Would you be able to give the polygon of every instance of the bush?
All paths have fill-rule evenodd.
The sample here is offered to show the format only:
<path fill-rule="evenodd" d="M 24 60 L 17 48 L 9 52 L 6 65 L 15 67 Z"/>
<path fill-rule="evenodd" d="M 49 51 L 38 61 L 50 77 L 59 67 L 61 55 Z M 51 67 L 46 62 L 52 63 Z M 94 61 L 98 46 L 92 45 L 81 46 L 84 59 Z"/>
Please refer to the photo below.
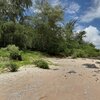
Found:
<path fill-rule="evenodd" d="M 86 52 L 84 50 L 78 49 L 77 49 L 73 50 L 73 52 L 72 58 L 74 58 L 80 57 L 84 58 L 88 57 L 88 53 L 87 55 Z"/>
<path fill-rule="evenodd" d="M 33 62 L 35 63 L 34 64 L 38 67 L 44 69 L 49 69 L 48 63 L 46 61 L 42 60 L 37 60 Z"/>
<path fill-rule="evenodd" d="M 5 48 L 9 51 L 15 51 L 19 52 L 19 47 L 18 47 L 14 45 L 9 45 Z"/>
<path fill-rule="evenodd" d="M 14 63 L 10 62 L 10 63 L 5 65 L 6 68 L 11 72 L 17 72 L 19 67 Z"/>
<path fill-rule="evenodd" d="M 20 54 L 19 48 L 14 45 L 9 45 L 8 44 L 7 49 L 10 53 L 10 58 L 13 60 L 17 60 L 22 61 L 22 58 Z"/>
<path fill-rule="evenodd" d="M 5 57 L 9 57 L 9 52 L 7 52 L 6 48 L 1 48 L 0 51 L 0 56 Z"/>

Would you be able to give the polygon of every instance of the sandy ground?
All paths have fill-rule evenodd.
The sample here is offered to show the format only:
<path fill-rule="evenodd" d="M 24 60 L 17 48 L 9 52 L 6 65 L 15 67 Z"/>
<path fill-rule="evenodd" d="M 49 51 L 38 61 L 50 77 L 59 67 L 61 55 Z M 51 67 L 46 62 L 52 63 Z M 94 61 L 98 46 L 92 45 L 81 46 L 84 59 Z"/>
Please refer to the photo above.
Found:
<path fill-rule="evenodd" d="M 46 70 L 35 68 L 28 68 L 20 69 L 20 71 L 15 73 L 11 73 L 1 74 L 0 77 L 0 100 L 100 100 L 100 60 L 86 59 L 68 59 L 50 58 L 46 58 L 49 60 L 53 62 L 56 66 L 51 66 L 51 68 L 50 70 Z M 96 67 L 94 68 L 89 68 L 91 67 Z M 96 66 L 92 65 L 95 64 Z"/>

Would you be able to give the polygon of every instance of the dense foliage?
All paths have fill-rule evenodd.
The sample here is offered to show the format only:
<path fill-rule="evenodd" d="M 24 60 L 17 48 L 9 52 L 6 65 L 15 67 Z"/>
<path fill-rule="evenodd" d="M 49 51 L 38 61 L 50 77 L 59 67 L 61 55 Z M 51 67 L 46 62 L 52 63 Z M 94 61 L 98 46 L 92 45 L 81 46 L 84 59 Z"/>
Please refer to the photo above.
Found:
<path fill-rule="evenodd" d="M 98 56 L 100 55 L 100 51 L 95 49 L 95 48 L 92 44 L 84 42 L 83 37 L 85 36 L 86 32 L 84 31 L 77 33 L 73 32 L 76 21 L 77 20 L 72 20 L 69 22 L 65 22 L 62 26 L 62 21 L 64 21 L 64 10 L 62 6 L 60 5 L 56 5 L 54 6 L 50 5 L 49 1 L 47 0 L 36 0 L 34 4 L 34 5 L 32 5 L 32 0 L 0 0 L 0 47 L 5 47 L 10 44 L 13 44 L 17 46 L 21 49 L 24 50 L 29 50 L 27 49 L 41 51 L 41 52 L 45 52 L 52 55 L 68 56 L 72 56 L 73 58 L 80 57 L 91 57 Z M 34 8 L 34 12 L 32 15 L 28 14 L 26 14 L 28 9 L 33 6 L 35 7 Z"/>
<path fill-rule="evenodd" d="M 17 60 L 22 61 L 22 57 L 20 53 L 19 48 L 14 45 L 9 45 L 6 47 L 7 51 L 11 54 L 9 56 L 11 60 Z"/>

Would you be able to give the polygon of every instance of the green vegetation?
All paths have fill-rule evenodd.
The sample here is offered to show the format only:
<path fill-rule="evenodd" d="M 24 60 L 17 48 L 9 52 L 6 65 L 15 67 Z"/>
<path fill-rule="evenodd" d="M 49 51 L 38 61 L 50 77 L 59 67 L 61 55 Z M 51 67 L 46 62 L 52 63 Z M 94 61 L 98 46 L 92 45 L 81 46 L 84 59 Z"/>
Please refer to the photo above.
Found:
<path fill-rule="evenodd" d="M 1 62 L 0 63 L 0 67 L 4 66 L 4 65 L 12 60 L 15 65 L 21 66 L 29 64 L 32 64 L 33 59 L 40 59 L 42 55 L 40 52 L 42 52 L 50 55 L 57 56 L 65 57 L 72 56 L 73 58 L 82 57 L 99 57 L 100 55 L 100 50 L 97 50 L 93 44 L 85 42 L 83 39 L 85 36 L 86 32 L 84 31 L 78 32 L 78 33 L 73 31 L 77 22 L 76 20 L 72 20 L 68 22 L 64 22 L 64 9 L 63 8 L 60 4 L 53 6 L 50 4 L 48 0 L 35 0 L 35 2 L 32 6 L 32 0 L 13 0 L 15 1 L 9 0 L 0 0 L 0 48 L 0 58 Z M 35 10 L 36 11 L 32 14 L 26 14 L 26 10 L 33 6 Z M 47 64 L 43 63 L 42 63 L 44 67 Z M 63 25 L 62 22 L 63 22 L 65 23 Z M 38 52 L 33 52 L 36 51 Z"/>
<path fill-rule="evenodd" d="M 10 59 L 13 60 L 17 60 L 22 61 L 22 58 L 20 54 L 19 48 L 14 45 L 8 45 L 7 48 L 8 52 L 9 50 L 10 55 Z"/>
<path fill-rule="evenodd" d="M 33 64 L 33 60 L 39 59 L 44 57 L 44 55 L 42 53 L 33 51 L 30 51 L 26 50 L 28 51 L 23 51 L 19 50 L 19 53 L 23 59 L 21 61 L 16 59 L 15 61 L 15 59 L 11 59 L 10 56 L 10 52 L 7 48 L 9 47 L 10 46 L 6 46 L 8 47 L 6 48 L 4 48 L 0 49 L 0 71 L 5 71 L 7 69 L 7 65 L 9 65 L 13 63 L 13 64 L 17 66 L 14 67 L 18 66 L 18 68 L 22 66 L 28 65 L 32 65 Z M 7 71 L 9 71 L 8 69 Z"/>
<path fill-rule="evenodd" d="M 34 63 L 36 66 L 37 67 L 44 69 L 49 69 L 48 63 L 45 61 L 41 59 L 42 60 L 38 60 L 34 61 Z"/>
<path fill-rule="evenodd" d="M 18 66 L 18 65 L 12 62 L 11 62 L 7 64 L 5 64 L 5 68 L 9 69 L 8 70 L 8 71 L 13 72 L 17 72 L 19 67 Z"/>

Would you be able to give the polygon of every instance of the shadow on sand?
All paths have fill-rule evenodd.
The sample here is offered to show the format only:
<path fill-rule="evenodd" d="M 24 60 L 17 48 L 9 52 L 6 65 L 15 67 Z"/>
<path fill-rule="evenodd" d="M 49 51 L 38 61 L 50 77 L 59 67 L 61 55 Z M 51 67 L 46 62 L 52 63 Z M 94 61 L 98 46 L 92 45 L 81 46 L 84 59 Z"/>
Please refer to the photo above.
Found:
<path fill-rule="evenodd" d="M 100 69 L 94 64 L 89 64 L 87 63 L 82 65 L 85 66 L 87 68 Z"/>
<path fill-rule="evenodd" d="M 96 62 L 96 64 L 100 64 L 100 62 Z"/>

